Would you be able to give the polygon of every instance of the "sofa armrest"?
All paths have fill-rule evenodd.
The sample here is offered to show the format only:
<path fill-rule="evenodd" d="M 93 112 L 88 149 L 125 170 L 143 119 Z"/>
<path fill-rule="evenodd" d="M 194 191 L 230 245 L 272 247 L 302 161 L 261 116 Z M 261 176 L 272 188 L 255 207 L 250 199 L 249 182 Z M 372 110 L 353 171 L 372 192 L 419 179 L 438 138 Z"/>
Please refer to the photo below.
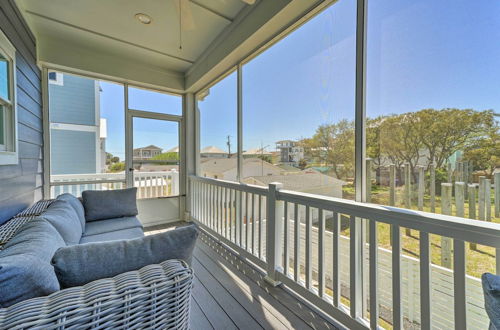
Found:
<path fill-rule="evenodd" d="M 189 318 L 190 300 L 193 276 L 191 268 L 183 261 L 177 260 L 168 260 L 158 264 L 149 265 L 138 270 L 120 274 L 112 278 L 102 279 L 91 282 L 83 286 L 65 289 L 54 293 L 48 296 L 30 299 L 0 310 L 0 329 L 25 328 L 87 328 L 91 327 L 104 328 L 126 327 L 143 328 L 166 328 L 187 329 L 189 325 Z"/>

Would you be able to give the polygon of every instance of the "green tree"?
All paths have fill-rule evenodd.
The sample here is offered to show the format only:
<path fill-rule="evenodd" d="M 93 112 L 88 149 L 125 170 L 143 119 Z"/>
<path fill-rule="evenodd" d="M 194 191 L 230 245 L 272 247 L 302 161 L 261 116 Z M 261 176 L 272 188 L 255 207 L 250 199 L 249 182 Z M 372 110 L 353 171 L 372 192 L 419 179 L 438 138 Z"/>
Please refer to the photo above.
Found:
<path fill-rule="evenodd" d="M 176 162 L 179 160 L 179 156 L 177 152 L 164 152 L 166 153 L 162 153 L 151 158 L 151 160 L 160 161 L 165 161 L 166 163 L 171 162 Z"/>
<path fill-rule="evenodd" d="M 495 124 L 487 135 L 475 139 L 465 150 L 464 155 L 464 159 L 472 161 L 474 166 L 474 170 L 484 170 L 491 176 L 496 168 L 500 166 L 500 134 L 498 129 L 498 125 Z"/>
<path fill-rule="evenodd" d="M 125 163 L 123 162 L 118 162 L 110 165 L 108 169 L 108 172 L 112 173 L 121 172 L 125 170 Z"/>
<path fill-rule="evenodd" d="M 299 160 L 298 165 L 301 170 L 303 170 L 307 167 L 307 163 L 306 159 L 303 158 Z"/>

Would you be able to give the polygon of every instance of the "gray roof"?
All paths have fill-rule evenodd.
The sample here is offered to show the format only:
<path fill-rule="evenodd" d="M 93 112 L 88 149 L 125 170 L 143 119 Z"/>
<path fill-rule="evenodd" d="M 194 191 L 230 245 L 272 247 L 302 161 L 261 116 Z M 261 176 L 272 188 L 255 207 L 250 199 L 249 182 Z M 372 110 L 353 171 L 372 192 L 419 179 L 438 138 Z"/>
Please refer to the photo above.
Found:
<path fill-rule="evenodd" d="M 204 148 L 199 152 L 202 154 L 227 154 L 227 152 L 221 149 L 214 146 L 208 146 Z"/>
<path fill-rule="evenodd" d="M 327 175 L 325 175 L 315 171 L 302 171 L 296 174 L 264 176 L 258 176 L 250 177 L 264 185 L 274 182 L 279 182 L 283 184 L 283 189 L 299 191 L 306 190 L 310 188 L 319 188 L 319 187 L 339 185 L 342 186 L 346 184 L 346 182 Z"/>
<path fill-rule="evenodd" d="M 237 157 L 231 158 L 202 158 L 201 161 L 200 168 L 202 172 L 222 173 L 237 167 Z M 281 171 L 279 167 L 264 161 L 258 158 L 248 158 L 243 160 L 243 165 L 248 164 L 254 162 L 258 162 L 259 166 L 263 161 L 264 167 L 271 167 Z"/>

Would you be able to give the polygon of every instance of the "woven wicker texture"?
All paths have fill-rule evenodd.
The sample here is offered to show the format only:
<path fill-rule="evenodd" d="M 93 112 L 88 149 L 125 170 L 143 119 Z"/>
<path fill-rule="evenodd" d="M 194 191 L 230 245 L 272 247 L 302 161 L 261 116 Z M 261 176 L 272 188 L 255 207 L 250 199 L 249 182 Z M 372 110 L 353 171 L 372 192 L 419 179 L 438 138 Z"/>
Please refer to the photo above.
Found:
<path fill-rule="evenodd" d="M 127 272 L 108 279 L 103 279 L 92 282 L 80 287 L 69 288 L 54 293 L 48 296 L 30 299 L 0 310 L 0 329 L 137 329 L 189 329 L 189 320 L 190 300 L 193 276 L 192 271 L 184 262 L 176 260 L 169 260 L 157 265 L 149 265 L 137 271 Z"/>
<path fill-rule="evenodd" d="M 0 226 L 0 250 L 2 250 L 5 245 L 19 230 L 24 224 L 33 219 L 37 216 L 41 214 L 54 200 L 41 200 L 30 207 L 19 213 L 10 220 L 4 224 Z"/>

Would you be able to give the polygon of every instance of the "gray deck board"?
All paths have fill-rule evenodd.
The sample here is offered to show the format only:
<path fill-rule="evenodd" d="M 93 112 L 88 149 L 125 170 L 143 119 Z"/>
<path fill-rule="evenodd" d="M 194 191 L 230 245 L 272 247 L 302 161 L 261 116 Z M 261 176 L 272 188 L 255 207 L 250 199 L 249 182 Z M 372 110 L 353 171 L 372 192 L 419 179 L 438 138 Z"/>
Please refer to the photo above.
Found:
<path fill-rule="evenodd" d="M 204 329 L 336 329 L 332 323 L 324 318 L 281 287 L 273 287 L 263 280 L 263 274 L 242 260 L 232 252 L 206 234 L 201 233 L 194 252 L 192 267 L 195 275 L 191 308 L 190 325 L 193 330 Z M 163 228 L 155 228 L 147 230 L 147 234 L 166 230 Z M 175 224 L 181 226 L 186 223 Z"/>

